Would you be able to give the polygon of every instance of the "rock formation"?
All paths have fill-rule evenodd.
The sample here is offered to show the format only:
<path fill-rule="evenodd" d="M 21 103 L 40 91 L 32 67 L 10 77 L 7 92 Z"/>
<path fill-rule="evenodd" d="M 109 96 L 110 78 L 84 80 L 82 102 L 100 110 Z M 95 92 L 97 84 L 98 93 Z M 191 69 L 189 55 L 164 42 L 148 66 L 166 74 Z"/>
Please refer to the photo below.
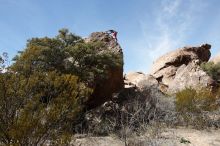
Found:
<path fill-rule="evenodd" d="M 210 48 L 211 50 L 211 45 L 207 44 L 203 44 L 203 45 L 196 47 L 185 47 L 166 54 L 155 61 L 154 63 L 150 74 L 155 77 L 158 82 L 159 82 L 161 90 L 165 92 L 169 92 L 174 93 L 177 91 L 184 89 L 186 87 L 194 87 L 192 88 L 203 87 L 211 86 L 215 83 L 214 82 L 211 77 L 210 77 L 200 68 L 200 64 L 203 62 L 207 62 L 209 59 L 211 55 Z"/>
<path fill-rule="evenodd" d="M 161 92 L 158 88 L 158 81 L 151 75 L 146 75 L 140 72 L 133 72 L 125 75 L 125 88 L 120 92 L 114 96 L 111 100 L 106 102 L 100 106 L 97 107 L 87 112 L 84 121 L 84 126 L 88 130 L 92 130 L 95 134 L 102 135 L 107 133 L 111 133 L 112 131 L 116 131 L 123 127 L 127 122 L 131 123 L 130 128 L 136 128 L 142 121 L 145 123 L 153 119 L 166 120 L 173 119 L 169 117 L 175 108 L 174 103 L 174 97 L 166 98 L 166 95 Z M 122 121 L 121 116 L 129 117 L 125 121 Z M 166 115 L 166 117 L 163 116 Z"/>
<path fill-rule="evenodd" d="M 196 88 L 200 86 L 204 87 L 208 86 L 212 86 L 214 82 L 211 77 L 206 74 L 200 67 L 200 63 L 208 61 L 211 55 L 210 51 L 211 45 L 205 44 L 198 47 L 185 47 L 167 54 L 159 58 L 154 64 L 151 74 L 145 74 L 141 72 L 132 72 L 124 75 L 124 88 L 110 100 L 95 108 L 87 112 L 83 121 L 83 125 L 79 125 L 88 131 L 92 131 L 93 135 L 107 135 L 110 133 L 118 133 L 123 135 L 123 129 L 126 125 L 129 130 L 125 130 L 127 135 L 132 135 L 132 140 L 134 136 L 130 132 L 139 131 L 138 127 L 141 127 L 141 122 L 148 123 L 153 120 L 166 123 L 172 123 L 179 122 L 177 116 L 179 113 L 176 112 L 175 105 L 175 97 L 171 96 L 167 97 L 165 93 L 170 92 L 174 93 L 187 87 L 191 87 Z M 101 145 L 102 139 L 94 138 L 93 143 L 92 143 L 91 139 L 81 138 L 76 140 L 76 145 Z M 111 137 L 105 137 L 108 145 L 122 145 L 120 141 L 116 144 L 117 140 L 112 140 Z M 169 136 L 170 140 L 165 142 L 169 145 L 175 141 L 174 135 Z M 180 143 L 179 138 L 176 141 L 177 145 Z M 133 141 L 127 145 L 135 145 Z M 157 137 L 154 142 L 160 142 Z M 103 88 L 101 86 L 98 91 Z M 142 140 L 146 141 L 146 137 Z M 163 138 L 163 140 L 167 140 L 167 138 Z M 136 142 L 140 144 L 140 140 Z M 191 132 L 187 132 L 188 135 Z M 147 142 L 146 145 L 150 145 Z"/>
<path fill-rule="evenodd" d="M 172 111 L 174 108 L 173 102 L 173 98 L 172 97 L 168 98 L 166 98 L 166 95 L 159 89 L 160 85 L 158 81 L 151 75 L 149 74 L 145 74 L 141 72 L 132 72 L 127 74 L 126 74 L 124 78 L 125 78 L 124 83 L 125 81 L 125 88 L 129 89 L 130 88 L 135 88 L 136 90 L 135 95 L 141 95 L 141 96 L 145 95 L 145 97 L 148 102 L 149 102 L 149 100 L 151 105 L 155 104 L 155 108 L 156 108 L 162 111 Z"/>
<path fill-rule="evenodd" d="M 127 74 L 126 74 L 124 78 L 125 78 L 124 83 L 125 81 L 125 88 L 135 87 L 139 89 L 140 90 L 145 90 L 143 89 L 147 87 L 150 88 L 157 88 L 159 84 L 158 82 L 152 75 L 148 74 L 147 75 L 141 72 L 132 72 Z"/>
<path fill-rule="evenodd" d="M 131 112 L 129 110 L 134 108 L 134 104 L 138 102 L 144 105 L 147 105 L 149 109 L 146 108 L 144 111 L 148 110 L 152 113 L 152 110 L 156 109 L 161 112 L 172 113 L 175 107 L 174 104 L 174 97 L 166 98 L 165 93 L 174 93 L 183 89 L 187 87 L 191 87 L 196 88 L 200 87 L 212 86 L 214 82 L 211 77 L 206 74 L 200 67 L 200 63 L 208 61 L 211 55 L 210 51 L 211 45 L 205 44 L 198 47 L 185 47 L 181 49 L 171 52 L 159 58 L 154 64 L 152 69 L 151 74 L 146 74 L 139 72 L 134 72 L 126 74 L 124 77 L 125 88 L 111 99 L 111 100 L 104 103 L 100 106 L 87 113 L 86 118 L 87 124 L 90 129 L 95 129 L 94 126 L 99 125 L 99 126 L 103 125 L 106 117 L 114 119 L 113 121 L 117 120 L 117 112 L 123 113 L 125 109 L 127 112 Z M 99 91 L 107 91 L 111 81 L 107 81 L 105 86 L 99 86 L 97 92 L 100 96 L 103 92 Z M 107 39 L 100 34 L 101 41 Z M 142 113 L 148 116 L 149 113 Z M 105 127 L 100 127 L 97 129 L 102 129 Z M 106 90 L 102 88 L 106 86 Z"/>
<path fill-rule="evenodd" d="M 95 84 L 94 91 L 92 95 L 91 100 L 88 101 L 88 106 L 89 108 L 93 108 L 99 105 L 100 105 L 112 97 L 112 94 L 118 92 L 124 87 L 123 76 L 123 54 L 122 49 L 118 43 L 109 35 L 107 33 L 101 32 L 96 32 L 89 35 L 91 36 L 87 38 L 86 37 L 85 42 L 96 42 L 98 41 L 104 44 L 103 48 L 100 48 L 99 52 L 102 53 L 106 51 L 109 51 L 117 55 L 119 55 L 122 61 L 120 65 L 118 67 L 109 69 L 107 72 L 107 77 L 106 79 L 96 78 L 94 82 L 95 82 Z"/>

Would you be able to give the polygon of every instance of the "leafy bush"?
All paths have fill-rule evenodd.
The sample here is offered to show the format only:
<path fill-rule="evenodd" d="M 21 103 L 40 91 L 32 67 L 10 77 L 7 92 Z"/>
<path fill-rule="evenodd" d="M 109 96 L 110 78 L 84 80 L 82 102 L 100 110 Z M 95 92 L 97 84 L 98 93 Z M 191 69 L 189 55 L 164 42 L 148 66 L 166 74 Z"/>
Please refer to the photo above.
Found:
<path fill-rule="evenodd" d="M 77 77 L 69 74 L 61 74 L 54 72 L 49 72 L 45 73 L 35 72 L 27 78 L 24 75 L 8 73 L 0 74 L 0 144 L 13 145 L 40 145 L 47 141 L 54 142 L 52 143 L 64 142 L 64 139 L 59 139 L 65 137 L 66 141 L 68 139 L 67 137 L 72 133 L 73 127 L 72 127 L 77 118 L 80 114 L 82 109 L 81 100 L 86 100 L 86 99 L 91 91 L 78 81 Z"/>
<path fill-rule="evenodd" d="M 208 73 L 207 74 L 211 76 L 215 81 L 220 82 L 220 63 L 214 64 L 214 62 L 209 62 L 205 63 L 202 63 L 201 66 L 204 71 Z"/>
<path fill-rule="evenodd" d="M 47 38 L 49 37 L 41 38 L 34 38 L 28 41 L 26 49 L 14 58 L 15 62 L 11 69 L 15 71 L 15 72 L 19 72 L 27 76 L 35 71 L 57 71 L 63 73 L 68 73 L 73 74 L 79 77 L 79 79 L 85 82 L 90 82 L 98 77 L 105 77 L 107 69 L 114 67 L 121 66 L 123 61 L 122 62 L 122 57 L 108 51 L 100 51 L 100 48 L 103 48 L 104 46 L 101 42 L 97 42 L 85 43 L 83 39 L 71 33 L 67 29 L 59 30 L 59 34 L 54 38 Z"/>
<path fill-rule="evenodd" d="M 86 43 L 78 36 L 69 32 L 67 29 L 61 29 L 57 37 L 51 38 L 46 37 L 42 38 L 34 38 L 28 41 L 27 45 L 25 50 L 20 52 L 14 59 L 14 65 L 7 67 L 7 72 L 2 72 L 5 67 L 5 61 L 7 61 L 7 56 L 0 57 L 0 144 L 11 145 L 42 145 L 46 142 L 52 145 L 63 145 L 69 142 L 71 135 L 74 131 L 75 125 L 84 111 L 84 105 L 92 93 L 92 89 L 88 87 L 88 84 L 97 78 L 101 79 L 106 77 L 106 70 L 121 66 L 123 62 L 122 57 L 107 51 L 98 51 L 105 46 L 99 42 Z"/>

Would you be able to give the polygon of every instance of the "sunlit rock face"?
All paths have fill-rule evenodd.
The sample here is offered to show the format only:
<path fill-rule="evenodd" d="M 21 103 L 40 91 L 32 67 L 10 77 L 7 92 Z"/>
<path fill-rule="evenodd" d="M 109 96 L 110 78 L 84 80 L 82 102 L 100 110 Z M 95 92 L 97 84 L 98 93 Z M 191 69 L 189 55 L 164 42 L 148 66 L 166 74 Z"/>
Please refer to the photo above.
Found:
<path fill-rule="evenodd" d="M 154 63 L 150 73 L 159 83 L 161 85 L 163 85 L 163 91 L 165 92 L 174 93 L 183 89 L 187 87 L 197 88 L 200 87 L 214 86 L 214 82 L 212 78 L 209 76 L 201 69 L 200 64 L 203 62 L 207 62 L 209 59 L 211 55 L 210 48 L 211 50 L 211 45 L 207 44 L 203 44 L 203 45 L 195 47 L 184 47 L 180 49 L 170 52 L 157 59 Z"/>

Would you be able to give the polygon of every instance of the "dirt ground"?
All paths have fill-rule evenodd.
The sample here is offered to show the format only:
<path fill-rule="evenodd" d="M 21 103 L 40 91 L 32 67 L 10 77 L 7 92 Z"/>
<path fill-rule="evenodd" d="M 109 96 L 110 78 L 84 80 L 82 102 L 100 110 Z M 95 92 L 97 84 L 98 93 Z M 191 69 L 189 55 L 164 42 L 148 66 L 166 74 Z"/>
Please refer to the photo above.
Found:
<path fill-rule="evenodd" d="M 157 138 L 154 138 L 150 139 L 143 135 L 143 136 L 135 138 L 132 138 L 127 142 L 129 146 L 220 146 L 220 129 L 218 130 L 198 130 L 187 128 L 179 128 L 175 129 L 167 129 L 159 130 L 162 132 L 158 134 Z M 85 136 L 85 137 L 78 138 L 71 144 L 74 146 L 125 146 L 124 142 L 117 138 L 108 136 L 106 137 L 89 137 Z M 132 142 L 129 141 L 134 141 Z"/>

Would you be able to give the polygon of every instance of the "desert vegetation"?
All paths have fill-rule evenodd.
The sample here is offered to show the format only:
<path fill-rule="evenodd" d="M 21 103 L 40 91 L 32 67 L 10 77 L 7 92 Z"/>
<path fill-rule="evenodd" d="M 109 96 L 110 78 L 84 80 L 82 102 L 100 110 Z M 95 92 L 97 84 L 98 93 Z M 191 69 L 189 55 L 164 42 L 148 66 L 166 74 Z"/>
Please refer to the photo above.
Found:
<path fill-rule="evenodd" d="M 212 116 L 215 115 L 213 114 L 218 115 L 219 113 L 219 96 L 220 96 L 219 92 L 214 93 L 209 90 L 211 89 L 204 89 L 206 88 L 196 90 L 190 88 L 186 88 L 176 94 L 176 110 L 179 114 L 178 115 L 179 125 L 192 126 L 197 129 L 201 129 L 209 127 L 214 127 L 219 128 L 220 126 L 220 119 L 215 120 Z"/>
<path fill-rule="evenodd" d="M 86 43 L 78 36 L 69 32 L 67 29 L 62 29 L 56 37 L 52 38 L 45 37 L 43 38 L 33 38 L 28 41 L 25 50 L 18 53 L 12 65 L 8 65 L 8 60 L 7 53 L 4 53 L 0 58 L 0 132 L 0 144 L 11 145 L 41 145 L 47 143 L 53 145 L 61 145 L 68 144 L 74 132 L 74 125 L 82 114 L 84 110 L 86 101 L 90 98 L 93 88 L 92 84 L 95 78 L 106 78 L 106 69 L 120 65 L 120 58 L 116 55 L 109 52 L 98 53 L 99 48 L 104 46 L 100 42 Z"/>
<path fill-rule="evenodd" d="M 202 69 L 206 72 L 207 72 L 207 74 L 211 76 L 214 80 L 218 82 L 219 85 L 220 83 L 220 63 L 215 64 L 215 63 L 211 61 L 212 62 L 202 63 L 201 65 Z"/>
<path fill-rule="evenodd" d="M 212 90 L 208 88 L 187 88 L 177 92 L 177 94 L 167 95 L 159 90 L 158 85 L 149 84 L 141 73 L 141 77 L 145 79 L 139 86 L 133 85 L 128 88 L 123 88 L 120 92 L 116 93 L 103 104 L 94 108 L 87 110 L 87 102 L 91 99 L 97 83 L 102 88 L 102 81 L 109 77 L 108 75 L 113 73 L 107 71 L 118 67 L 123 70 L 123 56 L 108 50 L 106 47 L 106 42 L 96 41 L 85 42 L 82 38 L 70 32 L 66 29 L 61 29 L 56 37 L 52 38 L 33 38 L 28 41 L 24 51 L 20 51 L 10 65 L 7 53 L 0 55 L 0 145 L 19 145 L 23 146 L 48 144 L 49 145 L 68 145 L 75 140 L 75 135 L 79 134 L 89 136 L 111 136 L 119 138 L 125 146 L 157 145 L 157 141 L 163 128 L 190 127 L 198 129 L 215 128 L 220 128 L 219 107 L 220 90 Z M 211 62 L 201 64 L 201 68 L 219 84 L 220 65 Z M 152 83 L 159 82 L 152 76 L 148 76 L 152 81 Z M 182 138 L 179 143 L 190 143 L 186 139 Z M 144 140 L 139 138 L 144 135 Z"/>

